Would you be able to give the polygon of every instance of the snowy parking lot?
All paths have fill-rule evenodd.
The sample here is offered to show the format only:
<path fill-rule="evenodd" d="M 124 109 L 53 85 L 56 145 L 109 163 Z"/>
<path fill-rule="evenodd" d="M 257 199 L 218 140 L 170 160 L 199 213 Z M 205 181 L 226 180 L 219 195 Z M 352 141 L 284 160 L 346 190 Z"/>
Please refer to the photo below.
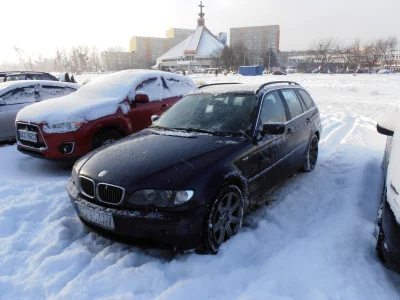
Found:
<path fill-rule="evenodd" d="M 159 250 L 146 250 L 110 241 L 86 230 L 78 219 L 64 190 L 71 171 L 71 164 L 50 162 L 20 154 L 14 145 L 0 147 L 0 299 L 192 299 L 400 299 L 400 276 L 389 270 L 375 256 L 374 224 L 383 182 L 381 166 L 386 137 L 377 133 L 375 120 L 383 111 L 400 111 L 400 75 L 328 75 L 301 75 L 249 77 L 234 76 L 190 75 L 194 81 L 203 83 L 241 81 L 292 80 L 298 82 L 308 89 L 320 109 L 323 131 L 320 142 L 320 154 L 316 169 L 310 173 L 299 173 L 289 179 L 269 197 L 271 204 L 260 208 L 246 217 L 246 225 L 239 234 L 223 244 L 217 255 L 177 254 Z M 77 76 L 78 81 L 89 80 L 85 78 Z"/>

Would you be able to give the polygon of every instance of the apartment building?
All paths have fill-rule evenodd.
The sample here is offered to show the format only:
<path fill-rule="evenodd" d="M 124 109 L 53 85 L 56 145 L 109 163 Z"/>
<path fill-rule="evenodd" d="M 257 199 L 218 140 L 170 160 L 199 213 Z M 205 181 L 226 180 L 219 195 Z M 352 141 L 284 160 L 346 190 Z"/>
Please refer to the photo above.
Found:
<path fill-rule="evenodd" d="M 275 53 L 279 53 L 280 33 L 280 29 L 279 25 L 268 25 L 264 26 L 240 27 L 230 29 L 230 46 L 243 46 L 249 51 L 248 55 L 253 57 L 262 58 L 267 54 L 268 49 L 272 49 Z"/>

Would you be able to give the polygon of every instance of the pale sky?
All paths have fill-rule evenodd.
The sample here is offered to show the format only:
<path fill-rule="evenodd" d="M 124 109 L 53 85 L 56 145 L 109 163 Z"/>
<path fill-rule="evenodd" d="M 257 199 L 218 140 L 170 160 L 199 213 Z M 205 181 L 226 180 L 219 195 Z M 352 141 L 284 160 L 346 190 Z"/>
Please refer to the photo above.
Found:
<path fill-rule="evenodd" d="M 172 27 L 196 29 L 199 0 L 114 0 L 110 1 L 102 0 L 19 0 L 11 1 L 3 0 L 0 5 L 2 29 L 0 35 L 0 61 L 17 60 L 12 45 L 16 45 L 31 55 L 54 56 L 57 46 L 64 47 L 69 51 L 72 45 L 84 44 L 89 46 L 96 45 L 100 51 L 110 46 L 123 46 L 128 50 L 131 35 L 165 37 L 165 32 Z M 281 29 L 280 50 L 305 49 L 314 40 L 326 37 L 333 37 L 345 42 L 357 38 L 363 41 L 395 35 L 400 39 L 400 0 L 203 0 L 206 25 L 213 33 L 228 32 L 230 27 L 270 25 L 279 24 Z"/>

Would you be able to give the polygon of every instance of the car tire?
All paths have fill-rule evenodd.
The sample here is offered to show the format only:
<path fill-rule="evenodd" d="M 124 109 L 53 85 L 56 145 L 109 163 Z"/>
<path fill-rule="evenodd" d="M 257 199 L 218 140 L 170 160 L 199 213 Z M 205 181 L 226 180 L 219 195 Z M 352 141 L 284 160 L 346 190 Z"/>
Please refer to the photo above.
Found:
<path fill-rule="evenodd" d="M 318 143 L 319 141 L 317 135 L 314 134 L 311 139 L 309 145 L 307 152 L 306 160 L 301 168 L 302 171 L 307 172 L 311 172 L 315 167 L 317 162 L 318 156 Z"/>
<path fill-rule="evenodd" d="M 122 135 L 117 132 L 113 130 L 106 130 L 108 131 L 103 131 L 98 133 L 94 138 L 92 144 L 92 149 L 96 149 L 100 147 L 109 145 L 115 142 L 123 137 Z"/>
<path fill-rule="evenodd" d="M 203 226 L 201 242 L 197 250 L 202 253 L 211 254 L 216 254 L 218 251 L 221 244 L 237 233 L 240 229 L 242 225 L 244 209 L 244 202 L 242 194 L 239 188 L 233 185 L 228 185 L 221 189 L 218 195 L 213 202 L 210 207 Z"/>
<path fill-rule="evenodd" d="M 382 262 L 386 262 L 386 261 L 383 254 L 383 250 L 384 234 L 380 225 L 379 224 L 379 229 L 377 239 L 376 246 L 375 250 L 378 257 Z"/>

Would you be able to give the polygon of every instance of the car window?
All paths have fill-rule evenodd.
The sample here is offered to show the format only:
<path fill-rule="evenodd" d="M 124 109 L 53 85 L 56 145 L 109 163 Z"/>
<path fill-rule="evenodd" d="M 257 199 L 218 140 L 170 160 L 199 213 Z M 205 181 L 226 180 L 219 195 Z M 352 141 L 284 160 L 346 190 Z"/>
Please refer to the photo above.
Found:
<path fill-rule="evenodd" d="M 137 91 L 146 92 L 148 95 L 150 100 L 160 100 L 165 97 L 164 96 L 163 92 L 164 88 L 163 88 L 161 80 L 158 79 L 160 78 L 154 77 L 145 80 L 138 85 L 135 90 L 137 93 Z"/>
<path fill-rule="evenodd" d="M 278 92 L 271 92 L 264 97 L 263 104 L 260 115 L 260 120 L 262 124 L 269 123 L 283 123 L 287 121 L 285 109 L 281 99 Z"/>
<path fill-rule="evenodd" d="M 283 89 L 285 90 L 281 90 L 283 96 L 288 106 L 291 116 L 292 119 L 302 114 L 303 112 L 303 110 L 300 102 L 294 90 L 288 89 Z"/>
<path fill-rule="evenodd" d="M 309 109 L 315 106 L 315 104 L 308 93 L 306 91 L 299 89 L 298 90 L 298 91 L 301 97 L 305 103 L 308 109 Z"/>
<path fill-rule="evenodd" d="M 244 95 L 234 94 L 226 95 L 194 94 L 185 97 L 179 101 L 169 110 L 161 116 L 155 125 L 172 128 L 201 129 L 216 132 L 225 132 L 238 133 L 247 130 L 252 119 L 252 115 L 256 98 L 255 95 Z"/>
<path fill-rule="evenodd" d="M 26 76 L 24 75 L 14 75 L 6 77 L 6 81 L 12 81 L 21 80 L 25 80 Z"/>
<path fill-rule="evenodd" d="M 53 98 L 56 98 L 70 94 L 76 91 L 75 89 L 66 87 L 67 88 L 62 87 L 52 86 L 43 86 L 39 93 L 40 97 L 39 101 L 40 100 L 45 100 Z"/>
<path fill-rule="evenodd" d="M 35 102 L 38 101 L 39 95 L 37 92 L 37 88 L 36 88 L 32 86 L 31 87 L 21 88 L 17 88 L 1 96 L 1 98 L 5 101 L 7 105 L 19 104 Z"/>
<path fill-rule="evenodd" d="M 55 80 L 52 77 L 47 74 L 29 74 L 28 76 L 27 74 L 27 79 L 34 80 Z"/>
<path fill-rule="evenodd" d="M 166 75 L 165 80 L 170 90 L 173 94 L 175 96 L 182 96 L 186 94 L 196 88 L 198 87 L 189 79 L 184 78 L 182 79 L 173 78 Z"/>

